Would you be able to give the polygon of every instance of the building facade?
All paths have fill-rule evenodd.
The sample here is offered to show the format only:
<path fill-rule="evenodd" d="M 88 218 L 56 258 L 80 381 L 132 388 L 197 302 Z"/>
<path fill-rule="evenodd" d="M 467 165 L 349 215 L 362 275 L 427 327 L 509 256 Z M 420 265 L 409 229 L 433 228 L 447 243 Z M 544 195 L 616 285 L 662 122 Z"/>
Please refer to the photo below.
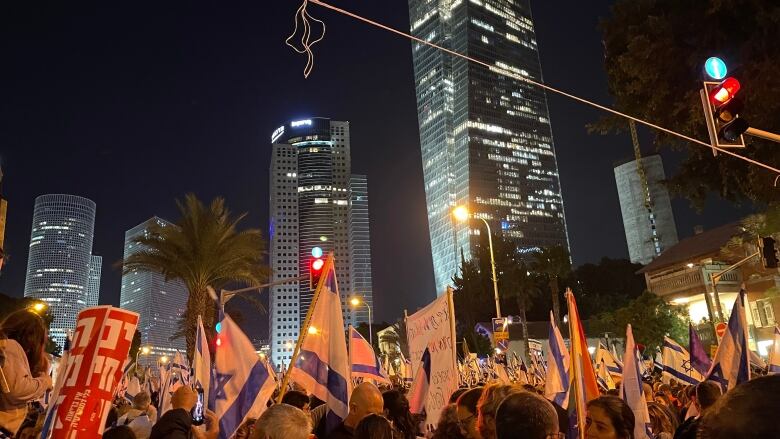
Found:
<path fill-rule="evenodd" d="M 87 297 L 86 301 L 87 307 L 93 307 L 98 305 L 102 270 L 102 256 L 91 255 L 88 278 L 87 291 Z"/>
<path fill-rule="evenodd" d="M 93 242 L 96 207 L 95 202 L 82 197 L 64 194 L 51 194 L 37 197 L 35 201 L 24 295 L 46 302 L 53 317 L 50 327 L 50 335 L 62 349 L 68 331 L 74 329 L 78 313 L 88 306 L 91 255 Z"/>
<path fill-rule="evenodd" d="M 272 158 L 270 168 L 270 225 L 270 259 L 273 282 L 308 275 L 313 249 L 318 246 L 325 254 L 334 253 L 345 324 L 358 324 L 368 318 L 360 311 L 353 313 L 347 300 L 350 296 L 359 295 L 372 304 L 368 218 L 367 184 L 365 176 L 351 176 L 349 123 L 322 118 L 311 118 L 290 122 L 278 128 L 271 136 Z M 277 367 L 283 367 L 289 363 L 300 326 L 311 304 L 313 294 L 308 279 L 273 286 L 270 291 L 269 324 L 271 359 Z M 356 206 L 353 212 L 351 203 L 354 198 Z M 352 261 L 353 254 L 357 257 L 357 262 Z M 355 290 L 355 279 L 360 290 Z"/>
<path fill-rule="evenodd" d="M 166 280 L 161 273 L 150 271 L 134 270 L 123 275 L 120 296 L 120 307 L 138 313 L 140 317 L 138 327 L 141 334 L 142 346 L 148 346 L 152 349 L 149 355 L 139 357 L 139 363 L 152 366 L 161 355 L 172 357 L 177 351 L 186 352 L 186 342 L 184 337 L 171 339 L 179 329 L 179 323 L 185 310 L 188 294 L 186 287 L 180 280 Z M 177 227 L 171 223 L 155 216 L 128 230 L 125 234 L 124 260 L 145 248 L 136 242 L 136 238 L 147 235 L 154 228 Z"/>
<path fill-rule="evenodd" d="M 646 265 L 663 252 L 678 242 L 678 236 L 668 190 L 662 183 L 665 179 L 663 164 L 660 154 L 641 158 L 640 164 L 635 160 L 629 161 L 614 168 L 615 177 L 628 249 L 631 262 Z M 647 180 L 647 191 L 639 171 L 639 165 L 641 165 Z"/>
<path fill-rule="evenodd" d="M 439 293 L 443 292 L 458 268 L 461 249 L 468 260 L 482 230 L 480 217 L 489 222 L 493 231 L 514 240 L 520 253 L 533 252 L 540 248 L 559 245 L 569 249 L 560 185 L 545 92 L 525 82 L 521 77 L 541 81 L 542 77 L 529 0 L 409 0 L 411 32 L 414 36 L 490 64 L 489 69 L 417 42 L 412 46 L 423 169 L 435 281 Z M 454 223 L 451 212 L 457 205 L 467 205 L 474 217 L 466 227 Z"/>

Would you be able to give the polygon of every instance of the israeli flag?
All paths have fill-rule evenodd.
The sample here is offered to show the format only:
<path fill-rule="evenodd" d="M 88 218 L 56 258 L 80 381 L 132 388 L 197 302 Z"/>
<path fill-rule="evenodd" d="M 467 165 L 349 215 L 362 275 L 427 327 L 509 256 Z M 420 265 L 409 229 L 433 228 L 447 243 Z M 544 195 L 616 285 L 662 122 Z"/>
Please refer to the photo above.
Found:
<path fill-rule="evenodd" d="M 207 339 L 201 316 L 199 315 L 197 321 L 197 330 L 195 344 L 195 350 L 193 358 L 193 367 L 194 383 L 195 387 L 203 389 L 204 401 L 208 401 L 210 409 L 214 410 L 213 402 L 209 397 L 209 392 L 211 376 L 211 357 Z"/>
<path fill-rule="evenodd" d="M 241 424 L 248 418 L 258 418 L 266 408 L 266 404 L 276 387 L 273 372 L 265 363 L 261 361 L 249 339 L 232 320 L 228 315 L 223 316 L 219 335 L 220 339 L 214 357 L 214 373 L 209 387 L 215 404 L 215 413 L 219 421 L 219 439 L 227 439 L 233 436 Z"/>
<path fill-rule="evenodd" d="M 621 361 L 617 359 L 615 355 L 611 352 L 600 341 L 595 360 L 597 366 L 601 368 L 600 364 L 603 362 L 608 372 L 614 377 L 618 377 L 622 376 L 623 370 L 623 365 Z"/>
<path fill-rule="evenodd" d="M 430 384 L 431 357 L 429 349 L 426 348 L 421 358 L 421 363 L 411 387 L 408 396 L 410 411 L 413 414 L 419 414 L 424 413 L 426 400 L 428 395 Z"/>
<path fill-rule="evenodd" d="M 640 361 L 637 348 L 634 339 L 631 325 L 629 324 L 626 331 L 626 350 L 623 357 L 625 361 L 623 372 L 623 380 L 620 387 L 622 398 L 632 410 L 635 416 L 634 433 L 634 439 L 649 439 L 653 437 L 649 432 L 650 420 L 646 401 L 643 394 L 642 379 L 642 374 L 640 370 Z"/>
<path fill-rule="evenodd" d="M 321 279 L 314 296 L 316 300 L 311 304 L 309 328 L 302 328 L 304 338 L 301 344 L 299 356 L 294 362 L 291 372 L 291 379 L 300 384 L 312 394 L 327 404 L 326 433 L 330 432 L 345 419 L 349 411 L 348 401 L 351 392 L 350 383 L 350 367 L 343 321 L 341 300 L 334 268 L 334 260 L 331 253 L 326 261 L 323 271 L 325 277 Z"/>
<path fill-rule="evenodd" d="M 141 385 L 139 380 L 137 376 L 133 375 L 128 382 L 128 384 L 124 395 L 125 399 L 132 403 L 133 399 L 137 394 L 141 392 Z"/>
<path fill-rule="evenodd" d="M 187 360 L 182 353 L 177 351 L 174 357 L 173 361 L 170 366 L 170 369 L 178 378 L 176 389 L 182 385 L 191 385 L 190 374 L 190 368 L 189 364 Z M 170 390 L 175 392 L 175 389 Z"/>
<path fill-rule="evenodd" d="M 670 377 L 688 384 L 694 385 L 699 383 L 704 380 L 704 376 L 693 367 L 689 352 L 669 337 L 664 337 L 664 341 L 662 347 L 662 374 L 664 381 L 668 383 Z"/>
<path fill-rule="evenodd" d="M 617 388 L 616 387 L 615 383 L 608 369 L 604 360 L 602 359 L 600 363 L 597 364 L 597 381 L 603 388 L 608 390 Z"/>
<path fill-rule="evenodd" d="M 732 308 L 726 332 L 721 340 L 706 379 L 716 382 L 721 386 L 723 393 L 750 379 L 750 358 L 748 346 L 747 325 L 744 303 L 745 291 L 741 290 Z"/>
<path fill-rule="evenodd" d="M 545 383 L 544 396 L 549 400 L 553 401 L 566 410 L 568 406 L 570 377 L 569 375 L 570 361 L 570 357 L 562 336 L 558 328 L 555 323 L 552 311 L 550 314 L 549 349 L 547 355 L 548 372 Z"/>
<path fill-rule="evenodd" d="M 390 383 L 389 377 L 383 368 L 379 359 L 375 354 L 371 346 L 353 326 L 349 325 L 349 353 L 352 376 L 354 378 L 361 377 L 371 379 L 380 382 Z"/>

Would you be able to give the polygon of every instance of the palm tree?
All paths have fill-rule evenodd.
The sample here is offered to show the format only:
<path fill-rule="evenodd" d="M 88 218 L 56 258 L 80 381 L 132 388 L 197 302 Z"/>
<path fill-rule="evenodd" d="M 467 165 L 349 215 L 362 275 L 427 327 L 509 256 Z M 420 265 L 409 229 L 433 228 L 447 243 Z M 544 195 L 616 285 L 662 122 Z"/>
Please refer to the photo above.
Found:
<path fill-rule="evenodd" d="M 517 304 L 519 310 L 526 348 L 526 353 L 529 353 L 528 338 L 528 329 L 527 325 L 526 310 L 532 305 L 532 299 L 540 294 L 540 290 L 538 286 L 538 282 L 533 273 L 530 272 L 524 261 L 519 264 L 512 267 L 510 276 L 508 276 L 508 281 L 502 292 L 505 298 L 514 298 Z"/>
<path fill-rule="evenodd" d="M 571 271 L 571 263 L 568 251 L 564 246 L 554 246 L 545 248 L 534 254 L 534 260 L 532 266 L 534 271 L 544 275 L 547 279 L 552 297 L 553 312 L 556 322 L 560 327 L 560 320 L 559 279 L 568 276 Z"/>
<path fill-rule="evenodd" d="M 193 354 L 198 314 L 202 316 L 205 329 L 212 337 L 216 318 L 216 307 L 206 291 L 210 285 L 217 291 L 232 282 L 240 282 L 258 286 L 266 279 L 268 270 L 263 264 L 265 241 L 259 229 L 237 230 L 237 225 L 247 214 L 233 216 L 225 206 L 223 198 L 215 198 L 207 208 L 194 194 L 187 194 L 183 203 L 176 201 L 181 217 L 174 227 L 154 227 L 134 241 L 144 249 L 123 260 L 124 274 L 136 270 L 160 272 L 168 280 L 178 279 L 184 283 L 189 293 L 185 311 L 180 324 L 180 330 L 174 337 L 185 336 L 188 354 Z"/>

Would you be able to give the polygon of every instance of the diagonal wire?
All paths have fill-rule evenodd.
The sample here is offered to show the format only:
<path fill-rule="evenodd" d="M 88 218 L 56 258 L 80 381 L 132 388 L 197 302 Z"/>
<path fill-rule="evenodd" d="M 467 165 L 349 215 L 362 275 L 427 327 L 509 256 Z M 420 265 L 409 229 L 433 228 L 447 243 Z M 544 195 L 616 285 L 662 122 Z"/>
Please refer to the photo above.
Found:
<path fill-rule="evenodd" d="M 294 20 L 294 29 L 291 35 L 284 42 L 299 54 L 307 53 L 307 62 L 304 71 L 304 77 L 307 79 L 314 66 L 314 56 L 311 47 L 323 39 L 326 31 L 326 27 L 324 22 L 315 18 L 307 12 L 308 0 L 304 0 L 300 7 L 297 9 Z M 312 20 L 322 25 L 322 33 L 320 37 L 311 42 L 311 31 L 312 27 L 309 20 Z M 299 16 L 302 23 L 303 31 L 300 40 L 301 49 L 290 42 L 295 36 L 298 31 L 298 20 Z"/>
<path fill-rule="evenodd" d="M 443 47 L 412 35 L 329 4 L 319 0 L 304 0 L 304 6 L 307 1 L 374 26 L 426 45 L 483 66 L 499 74 L 531 84 L 610 113 L 632 120 L 636 122 L 678 137 L 698 145 L 721 152 L 774 172 L 780 177 L 780 170 L 769 165 L 715 146 L 689 136 L 655 124 L 583 98 L 534 80 L 525 77 L 457 52 Z"/>

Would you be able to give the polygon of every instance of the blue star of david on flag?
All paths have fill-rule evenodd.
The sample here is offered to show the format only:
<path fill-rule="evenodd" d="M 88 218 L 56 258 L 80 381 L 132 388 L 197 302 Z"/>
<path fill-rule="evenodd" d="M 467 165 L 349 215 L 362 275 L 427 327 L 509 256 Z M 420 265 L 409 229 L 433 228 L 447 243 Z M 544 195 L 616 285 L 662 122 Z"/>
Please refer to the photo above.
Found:
<path fill-rule="evenodd" d="M 215 375 L 215 381 L 216 387 L 215 396 L 215 400 L 224 400 L 228 398 L 225 391 L 225 386 L 230 380 L 233 376 L 232 374 L 223 374 L 216 372 Z"/>

